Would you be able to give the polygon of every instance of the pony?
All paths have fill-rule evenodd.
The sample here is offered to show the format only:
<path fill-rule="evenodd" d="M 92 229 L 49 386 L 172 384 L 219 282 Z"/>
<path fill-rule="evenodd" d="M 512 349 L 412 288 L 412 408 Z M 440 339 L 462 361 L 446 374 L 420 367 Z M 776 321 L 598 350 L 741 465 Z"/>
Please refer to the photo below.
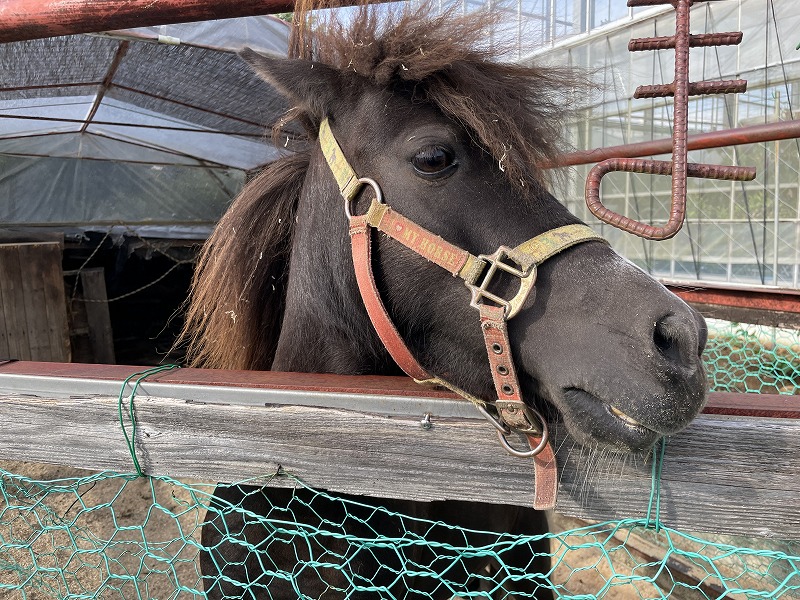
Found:
<path fill-rule="evenodd" d="M 448 241 L 473 253 L 488 252 L 579 221 L 548 190 L 547 162 L 553 164 L 563 146 L 569 96 L 586 89 L 581 73 L 506 62 L 501 49 L 484 44 L 491 14 L 434 13 L 423 7 L 398 9 L 361 5 L 342 18 L 311 22 L 311 3 L 297 2 L 293 38 L 294 58 L 267 57 L 245 49 L 242 57 L 289 101 L 290 108 L 275 130 L 280 139 L 299 148 L 265 167 L 238 195 L 204 246 L 194 276 L 184 332 L 193 365 L 212 368 L 393 375 L 401 372 L 375 331 L 360 295 L 351 254 L 345 203 L 319 143 L 320 127 L 326 123 L 354 172 L 375 181 L 389 206 Z M 707 337 L 703 317 L 600 240 L 590 240 L 568 248 L 539 265 L 535 288 L 517 316 L 508 322 L 508 336 L 524 401 L 583 445 L 620 452 L 645 452 L 662 436 L 682 430 L 703 407 L 706 389 L 701 356 Z M 473 397 L 491 402 L 497 397 L 476 313 L 464 284 L 383 234 L 372 238 L 375 285 L 400 337 L 423 368 Z M 202 566 L 209 598 L 376 597 L 377 592 L 356 592 L 340 569 L 295 569 L 296 562 L 310 559 L 310 549 L 290 544 L 259 559 L 251 549 L 260 547 L 270 534 L 249 515 L 264 515 L 303 491 L 220 486 L 215 501 L 240 507 L 236 515 L 209 517 L 203 529 Z M 361 498 L 362 503 L 473 528 L 533 534 L 547 530 L 543 513 L 529 509 L 452 502 L 423 503 Z M 349 559 L 348 568 L 402 598 L 411 588 L 405 578 L 397 579 L 396 554 L 377 550 L 367 558 Z M 518 558 L 532 574 L 548 572 L 546 541 L 539 551 Z M 553 597 L 545 584 L 515 582 L 514 593 L 541 598 Z M 346 205 L 355 214 L 365 213 L 374 193 L 366 185 Z M 440 599 L 453 595 L 430 581 L 416 582 L 416 589 Z M 313 521 L 332 506 L 296 512 L 296 519 Z M 323 556 L 344 556 L 347 550 L 333 538 Z M 492 567 L 478 561 L 469 564 L 473 573 Z M 274 572 L 296 573 L 290 578 L 275 577 Z M 231 541 L 234 532 L 245 542 Z"/>

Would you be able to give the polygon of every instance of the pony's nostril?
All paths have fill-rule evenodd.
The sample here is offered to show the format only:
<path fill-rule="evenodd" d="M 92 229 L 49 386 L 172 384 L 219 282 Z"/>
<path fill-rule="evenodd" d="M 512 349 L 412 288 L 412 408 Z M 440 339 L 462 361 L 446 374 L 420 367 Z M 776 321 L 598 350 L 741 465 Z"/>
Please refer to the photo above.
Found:
<path fill-rule="evenodd" d="M 675 315 L 669 315 L 662 318 L 655 323 L 653 338 L 654 343 L 659 352 L 671 362 L 686 365 L 692 364 L 698 356 L 698 347 L 704 347 L 704 340 L 701 346 L 699 338 L 701 336 L 696 323 L 681 318 Z"/>

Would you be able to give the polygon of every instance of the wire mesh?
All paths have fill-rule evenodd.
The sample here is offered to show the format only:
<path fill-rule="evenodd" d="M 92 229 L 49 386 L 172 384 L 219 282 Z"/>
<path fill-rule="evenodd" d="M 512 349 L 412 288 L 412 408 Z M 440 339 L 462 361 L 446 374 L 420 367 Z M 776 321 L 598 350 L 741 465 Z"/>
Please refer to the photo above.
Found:
<path fill-rule="evenodd" d="M 202 598 L 208 597 L 279 598 L 357 597 L 394 598 L 530 598 L 545 588 L 567 599 L 626 598 L 795 598 L 800 592 L 800 549 L 797 544 L 770 542 L 771 549 L 745 547 L 662 528 L 657 533 L 639 520 L 599 523 L 550 534 L 525 536 L 469 530 L 416 518 L 305 488 L 297 481 L 295 490 L 275 496 L 254 487 L 238 505 L 212 498 L 213 486 L 183 483 L 164 477 L 145 479 L 110 473 L 44 482 L 1 471 L 4 507 L 0 513 L 0 594 L 22 598 Z M 218 564 L 222 577 L 201 573 L 198 559 L 203 552 L 220 562 L 222 558 L 200 542 L 201 524 L 220 515 L 227 522 L 261 530 L 256 542 L 241 539 L 237 527 L 224 527 L 220 540 L 232 540 L 261 567 L 261 572 L 245 574 L 239 561 Z M 541 552 L 543 542 L 549 570 L 531 570 L 531 561 Z M 249 510 L 254 494 L 269 509 L 258 515 Z M 147 511 L 131 510 L 132 504 L 149 504 Z M 247 582 L 231 577 L 238 572 Z"/>
<path fill-rule="evenodd" d="M 780 328 L 708 319 L 709 337 L 704 357 L 711 390 L 745 393 L 780 394 L 800 395 L 800 331 Z M 754 404 L 758 401 L 754 395 Z"/>

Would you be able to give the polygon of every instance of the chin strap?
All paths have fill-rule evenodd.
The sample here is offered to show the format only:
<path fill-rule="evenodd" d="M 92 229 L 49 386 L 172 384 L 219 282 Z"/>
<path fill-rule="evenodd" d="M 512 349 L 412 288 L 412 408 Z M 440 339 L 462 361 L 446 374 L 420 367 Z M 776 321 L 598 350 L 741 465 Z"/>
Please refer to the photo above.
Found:
<path fill-rule="evenodd" d="M 326 120 L 321 123 L 319 137 L 321 147 L 345 201 L 345 211 L 348 218 L 354 267 L 360 294 L 372 323 L 386 349 L 401 369 L 420 384 L 444 386 L 473 403 L 496 429 L 503 447 L 514 456 L 533 458 L 535 475 L 534 509 L 554 509 L 557 493 L 557 465 L 546 422 L 542 415 L 523 401 L 511 351 L 506 322 L 521 310 L 535 282 L 538 264 L 578 243 L 605 240 L 585 225 L 575 224 L 550 230 L 514 248 L 502 247 L 492 254 L 475 256 L 414 223 L 384 203 L 380 186 L 372 179 L 358 177 L 346 159 Z M 463 280 L 471 294 L 471 305 L 480 312 L 480 323 L 496 392 L 496 401 L 489 403 L 426 371 L 409 350 L 386 310 L 376 285 L 372 267 L 370 231 L 374 228 L 391 237 L 411 250 Z M 519 290 L 513 298 L 506 299 L 488 290 L 497 270 L 519 279 Z M 364 185 L 371 186 L 376 196 L 364 215 L 352 215 L 352 203 Z M 531 449 L 519 451 L 509 443 L 508 437 L 513 431 L 526 436 Z"/>

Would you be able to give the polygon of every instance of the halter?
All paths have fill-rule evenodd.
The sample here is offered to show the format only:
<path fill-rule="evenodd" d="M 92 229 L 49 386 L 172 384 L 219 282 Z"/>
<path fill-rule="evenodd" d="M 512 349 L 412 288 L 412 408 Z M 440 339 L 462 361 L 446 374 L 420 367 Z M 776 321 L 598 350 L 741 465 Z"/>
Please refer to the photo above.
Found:
<path fill-rule="evenodd" d="M 345 202 L 355 273 L 360 293 L 371 321 L 387 351 L 402 370 L 420 384 L 441 385 L 472 402 L 496 429 L 502 446 L 513 456 L 534 458 L 536 485 L 534 508 L 554 508 L 557 489 L 556 461 L 543 415 L 523 402 L 511 350 L 506 323 L 520 311 L 535 283 L 538 265 L 571 246 L 588 241 L 606 241 L 587 226 L 578 223 L 550 230 L 513 248 L 502 246 L 492 254 L 475 256 L 423 228 L 394 210 L 384 202 L 381 187 L 372 179 L 358 176 L 348 162 L 326 119 L 320 124 L 319 139 L 323 152 Z M 471 295 L 470 305 L 480 312 L 480 322 L 497 397 L 491 404 L 496 414 L 489 410 L 487 402 L 426 371 L 411 353 L 393 323 L 380 297 L 372 270 L 370 228 L 382 232 L 428 260 L 463 280 Z M 489 287 L 498 269 L 518 279 L 519 289 L 512 299 L 507 299 L 490 292 Z M 375 195 L 366 214 L 353 216 L 352 203 L 365 184 L 371 186 Z M 509 444 L 507 437 L 512 431 L 526 435 L 530 445 L 530 450 L 517 450 Z"/>

